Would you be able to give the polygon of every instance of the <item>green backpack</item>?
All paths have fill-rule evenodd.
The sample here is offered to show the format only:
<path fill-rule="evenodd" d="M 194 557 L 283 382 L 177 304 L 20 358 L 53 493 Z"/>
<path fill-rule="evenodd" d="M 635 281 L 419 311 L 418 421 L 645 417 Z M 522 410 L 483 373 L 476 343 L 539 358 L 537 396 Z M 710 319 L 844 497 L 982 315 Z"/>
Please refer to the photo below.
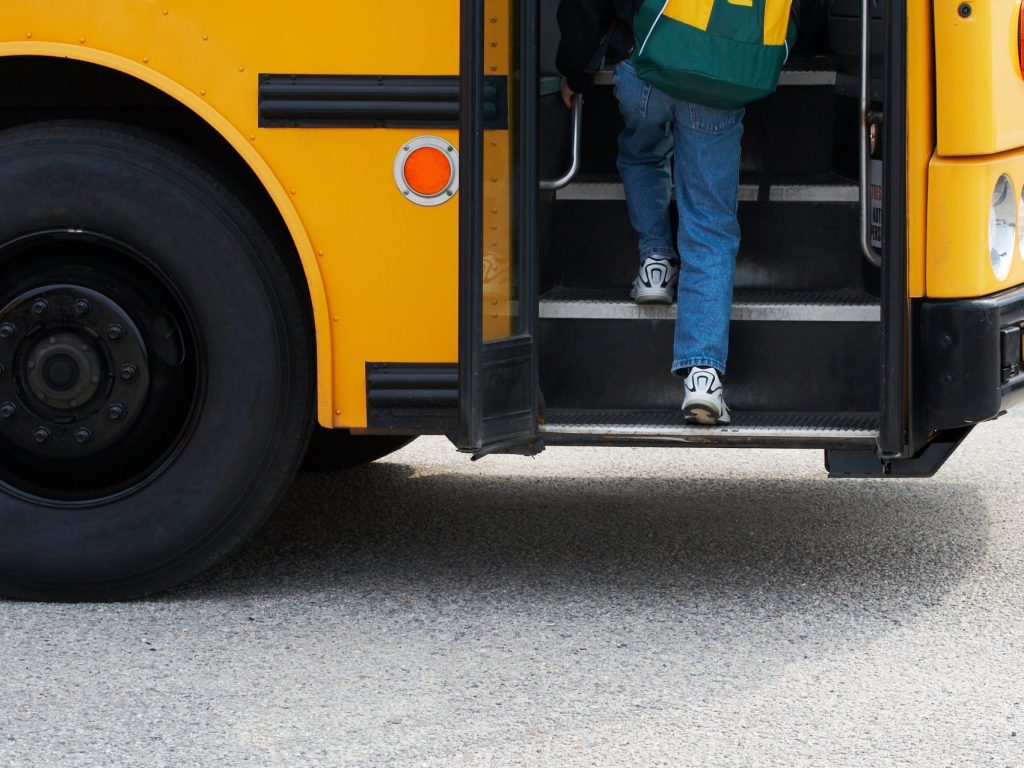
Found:
<path fill-rule="evenodd" d="M 640 77 L 675 98 L 721 108 L 734 109 L 770 95 L 777 87 L 781 71 L 796 37 L 799 0 L 643 0 L 635 18 L 634 31 L 636 42 L 632 60 Z"/>

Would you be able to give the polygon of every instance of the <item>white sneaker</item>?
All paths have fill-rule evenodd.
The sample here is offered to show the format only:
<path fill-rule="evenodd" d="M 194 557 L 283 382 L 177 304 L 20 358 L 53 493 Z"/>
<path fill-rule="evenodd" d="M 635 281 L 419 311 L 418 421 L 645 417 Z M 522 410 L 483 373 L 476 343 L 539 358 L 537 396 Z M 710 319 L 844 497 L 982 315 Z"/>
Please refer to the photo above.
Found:
<path fill-rule="evenodd" d="M 650 256 L 644 259 L 630 291 L 630 298 L 634 299 L 638 304 L 671 304 L 675 298 L 679 272 L 677 259 Z"/>
<path fill-rule="evenodd" d="M 717 369 L 706 367 L 693 367 L 684 380 L 685 395 L 682 407 L 687 423 L 710 426 L 715 425 L 728 425 L 731 421 L 731 414 L 724 400 L 722 383 Z"/>

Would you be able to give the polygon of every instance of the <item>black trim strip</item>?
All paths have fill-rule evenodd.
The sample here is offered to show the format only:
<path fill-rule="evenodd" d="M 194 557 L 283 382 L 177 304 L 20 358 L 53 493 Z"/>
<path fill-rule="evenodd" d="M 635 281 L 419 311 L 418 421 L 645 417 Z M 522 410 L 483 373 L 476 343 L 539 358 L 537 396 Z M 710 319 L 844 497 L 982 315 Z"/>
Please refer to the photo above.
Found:
<path fill-rule="evenodd" d="M 482 315 L 483 311 L 482 287 L 483 205 L 483 120 L 479 110 L 473 107 L 484 85 L 484 49 L 483 36 L 484 0 L 460 0 L 460 99 L 466 108 L 461 111 L 459 129 L 460 135 L 459 254 L 459 417 L 456 444 L 459 449 L 476 453 L 482 446 L 482 394 L 481 379 L 483 347 Z"/>
<path fill-rule="evenodd" d="M 263 128 L 305 128 L 358 127 L 455 129 L 459 127 L 460 84 L 458 76 L 378 76 L 261 74 L 259 80 L 259 126 Z M 503 130 L 508 125 L 507 76 L 487 77 L 484 89 L 484 108 L 485 128 Z"/>
<path fill-rule="evenodd" d="M 908 444 L 908 357 L 910 353 L 908 339 L 910 309 L 907 272 L 908 252 L 906 217 L 907 204 L 906 105 L 907 83 L 907 48 L 906 0 L 888 0 L 885 7 L 886 41 L 886 87 L 883 120 L 885 159 L 883 194 L 882 337 L 880 453 L 883 458 L 909 458 L 915 451 Z"/>
<path fill-rule="evenodd" d="M 368 429 L 382 429 L 407 432 L 411 434 L 450 433 L 456 428 L 458 417 L 458 365 L 449 364 L 366 363 L 367 425 Z"/>

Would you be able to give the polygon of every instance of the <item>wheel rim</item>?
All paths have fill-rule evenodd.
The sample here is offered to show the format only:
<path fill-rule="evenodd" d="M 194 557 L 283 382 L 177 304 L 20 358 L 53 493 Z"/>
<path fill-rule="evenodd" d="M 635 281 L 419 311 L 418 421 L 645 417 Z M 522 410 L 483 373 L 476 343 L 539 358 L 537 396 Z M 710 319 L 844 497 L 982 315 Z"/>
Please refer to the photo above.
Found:
<path fill-rule="evenodd" d="M 139 249 L 98 233 L 64 230 L 33 233 L 0 246 L 0 421 L 0 482 L 8 492 L 50 505 L 85 505 L 131 492 L 156 477 L 186 441 L 200 406 L 204 371 L 192 313 L 170 280 Z"/>

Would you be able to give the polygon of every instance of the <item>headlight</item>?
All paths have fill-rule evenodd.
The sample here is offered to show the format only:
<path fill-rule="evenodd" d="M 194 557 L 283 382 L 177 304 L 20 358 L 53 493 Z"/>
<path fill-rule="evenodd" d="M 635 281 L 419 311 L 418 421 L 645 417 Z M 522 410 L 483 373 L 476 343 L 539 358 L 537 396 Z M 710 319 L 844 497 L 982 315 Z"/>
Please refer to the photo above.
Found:
<path fill-rule="evenodd" d="M 1015 191 L 1008 175 L 1004 174 L 997 181 L 992 197 L 989 221 L 989 241 L 991 265 L 996 278 L 1003 281 L 1009 274 L 1012 262 L 1012 255 L 1016 242 L 1016 215 L 1017 203 Z"/>

